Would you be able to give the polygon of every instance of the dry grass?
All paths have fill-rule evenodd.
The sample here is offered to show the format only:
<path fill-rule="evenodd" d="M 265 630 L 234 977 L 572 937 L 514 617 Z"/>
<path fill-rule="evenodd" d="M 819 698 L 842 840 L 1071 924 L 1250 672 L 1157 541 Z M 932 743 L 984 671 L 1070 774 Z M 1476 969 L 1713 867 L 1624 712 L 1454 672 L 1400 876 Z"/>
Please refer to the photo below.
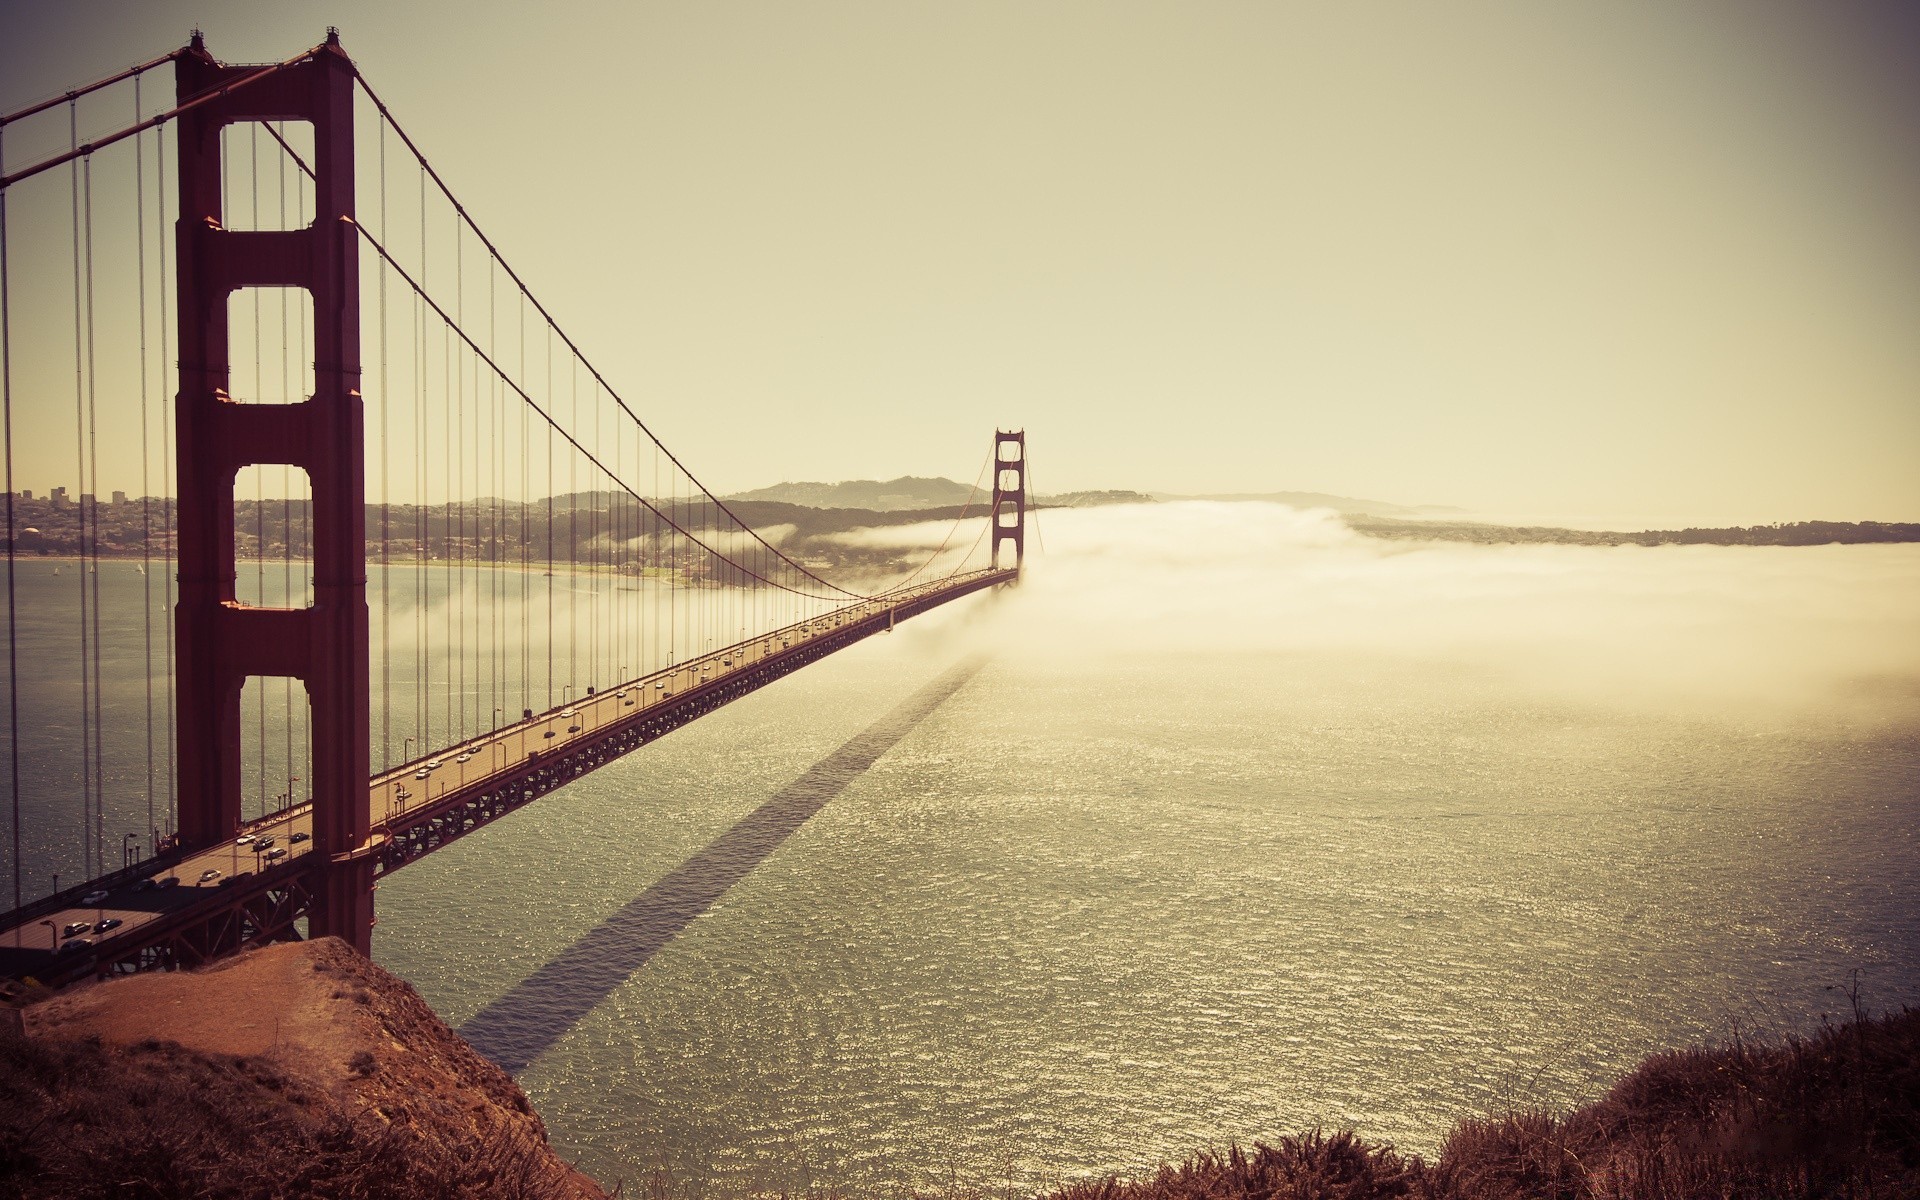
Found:
<path fill-rule="evenodd" d="M 455 1155 L 404 1127 L 348 1112 L 279 1071 L 270 1061 L 197 1053 L 163 1041 L 121 1048 L 86 1042 L 9 1040 L 0 1044 L 0 1197 L 63 1198 L 119 1197 L 180 1198 L 363 1197 L 367 1200 L 486 1196 L 540 1200 L 554 1194 L 545 1162 L 513 1142 L 474 1147 L 473 1155 Z"/>
<path fill-rule="evenodd" d="M 1653 1055 L 1597 1102 L 1567 1113 L 1511 1112 L 1459 1123 L 1431 1164 L 1344 1133 L 1306 1135 L 1200 1155 L 1146 1178 L 1083 1180 L 1054 1193 L 1054 1200 L 1811 1200 L 1920 1198 L 1920 1011 L 1877 1019 L 1864 1017 L 1774 1046 L 1743 1041 Z M 406 1200 L 472 1197 L 535 1200 L 578 1194 L 577 1180 L 558 1179 L 542 1145 L 515 1138 L 472 1138 L 344 1106 L 333 1094 L 280 1069 L 272 1057 L 214 1054 L 156 1040 L 129 1045 L 0 1037 L 0 1197 L 276 1198 L 323 1197 Z M 664 1197 L 674 1190 L 650 1179 L 641 1192 Z M 349 1069 L 379 1071 L 370 1056 Z"/>
<path fill-rule="evenodd" d="M 1920 1011 L 1872 1019 L 1861 1013 L 1814 1036 L 1761 1047 L 1737 1038 L 1722 1045 L 1652 1055 L 1599 1101 L 1569 1113 L 1519 1111 L 1463 1121 L 1452 1131 L 1433 1164 L 1341 1134 L 1312 1133 L 1222 1154 L 1206 1153 L 1141 1180 L 1108 1179 L 1079 1183 L 1055 1193 L 1055 1200 L 1383 1200 L 1405 1197 L 1421 1200 L 1896 1200 L 1920 1197 Z"/>
<path fill-rule="evenodd" d="M 343 1197 L 402 1200 L 482 1196 L 537 1200 L 556 1195 L 547 1163 L 512 1141 L 467 1147 L 463 1155 L 367 1113 L 354 1114 L 278 1069 L 270 1060 L 198 1053 L 169 1042 L 148 1042 L 124 1048 L 87 1041 L 0 1040 L 0 1196 L 46 1198 L 204 1198 Z"/>

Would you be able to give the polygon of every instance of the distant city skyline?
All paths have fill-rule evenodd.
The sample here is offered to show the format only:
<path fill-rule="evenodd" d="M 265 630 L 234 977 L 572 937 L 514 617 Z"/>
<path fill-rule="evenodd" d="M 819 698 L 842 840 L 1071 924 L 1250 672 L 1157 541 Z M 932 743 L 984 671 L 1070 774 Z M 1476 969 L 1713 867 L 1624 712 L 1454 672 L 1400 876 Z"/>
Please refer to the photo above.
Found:
<path fill-rule="evenodd" d="M 1491 512 L 1732 523 L 1920 518 L 1920 92 L 1911 66 L 1920 13 L 1909 4 L 1628 4 L 1555 9 L 1500 2 L 1429 8 L 1108 4 L 557 6 L 339 3 L 322 12 L 235 2 L 42 5 L 0 1 L 0 111 L 11 109 L 183 44 L 192 26 L 227 61 L 275 60 L 320 40 L 329 24 L 504 253 L 662 439 L 721 494 L 799 479 L 970 478 L 995 425 L 1028 429 L 1037 490 L 1130 489 L 1184 493 L 1312 491 Z M 16 488 L 73 487 L 72 358 L 64 377 L 16 379 Z M 13 228 L 15 304 L 45 264 Z M 102 462 L 97 490 L 140 493 L 137 463 Z M 9 131 L 8 166 L 29 157 Z"/>

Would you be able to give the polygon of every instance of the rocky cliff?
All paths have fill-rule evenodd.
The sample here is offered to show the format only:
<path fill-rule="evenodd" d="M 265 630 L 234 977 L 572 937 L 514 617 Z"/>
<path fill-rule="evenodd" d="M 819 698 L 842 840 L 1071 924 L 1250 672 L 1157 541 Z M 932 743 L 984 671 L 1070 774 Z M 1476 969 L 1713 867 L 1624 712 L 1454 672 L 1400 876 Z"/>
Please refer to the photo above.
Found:
<path fill-rule="evenodd" d="M 198 972 L 144 974 L 73 989 L 28 1005 L 0 1028 L 0 1196 L 423 1197 L 478 1196 L 557 1200 L 604 1197 L 599 1186 L 561 1161 L 549 1146 L 543 1124 L 513 1080 L 456 1036 L 407 984 L 330 939 L 262 948 Z"/>

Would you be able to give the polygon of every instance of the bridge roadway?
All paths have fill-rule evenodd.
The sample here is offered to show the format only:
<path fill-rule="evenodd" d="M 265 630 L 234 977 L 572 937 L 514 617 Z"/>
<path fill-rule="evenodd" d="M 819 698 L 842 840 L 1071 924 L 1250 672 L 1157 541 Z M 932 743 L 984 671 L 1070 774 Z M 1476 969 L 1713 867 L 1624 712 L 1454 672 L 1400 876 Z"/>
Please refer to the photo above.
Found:
<path fill-rule="evenodd" d="M 953 599 L 1017 579 L 1018 571 L 989 568 L 909 587 L 752 638 L 579 699 L 378 774 L 369 781 L 370 842 L 357 852 L 376 856 L 376 875 L 396 869 L 624 753 L 828 654 Z M 195 965 L 254 943 L 299 936 L 293 923 L 307 910 L 313 812 L 306 803 L 250 822 L 221 844 L 139 863 L 0 916 L 0 978 L 33 977 L 49 985 L 118 969 Z"/>

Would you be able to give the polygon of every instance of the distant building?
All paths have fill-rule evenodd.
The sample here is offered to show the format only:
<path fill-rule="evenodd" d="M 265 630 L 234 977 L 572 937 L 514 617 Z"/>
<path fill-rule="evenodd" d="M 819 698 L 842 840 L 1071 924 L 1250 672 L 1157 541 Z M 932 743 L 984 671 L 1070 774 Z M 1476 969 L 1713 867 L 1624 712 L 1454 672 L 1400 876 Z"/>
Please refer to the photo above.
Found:
<path fill-rule="evenodd" d="M 67 489 L 63 487 L 56 487 L 52 490 L 50 498 L 52 505 L 56 508 L 65 507 L 68 503 Z"/>
<path fill-rule="evenodd" d="M 21 496 L 22 501 L 29 501 L 33 500 L 33 493 L 31 489 L 23 489 Z"/>
<path fill-rule="evenodd" d="M 126 492 L 119 490 L 112 491 L 112 503 L 116 506 L 124 505 L 129 501 Z"/>
<path fill-rule="evenodd" d="M 91 493 L 83 493 L 80 498 L 80 504 L 83 510 L 97 507 L 97 499 L 95 495 Z"/>

